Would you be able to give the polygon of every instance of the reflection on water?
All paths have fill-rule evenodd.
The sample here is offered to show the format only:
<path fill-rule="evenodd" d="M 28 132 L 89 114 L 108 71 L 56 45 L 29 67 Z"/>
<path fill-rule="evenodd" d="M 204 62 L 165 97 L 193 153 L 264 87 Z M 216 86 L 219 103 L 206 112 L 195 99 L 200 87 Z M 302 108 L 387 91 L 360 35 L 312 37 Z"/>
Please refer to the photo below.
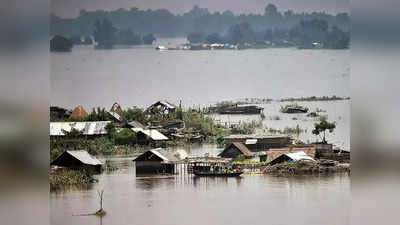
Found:
<path fill-rule="evenodd" d="M 58 225 L 83 224 L 87 225 L 96 224 L 138 224 L 161 225 L 192 224 L 196 225 L 211 224 L 219 225 L 224 224 L 290 224 L 294 223 L 307 225 L 334 224 L 348 224 L 350 196 L 350 180 L 348 174 L 340 174 L 328 176 L 316 176 L 282 177 L 263 175 L 244 175 L 240 178 L 176 176 L 161 179 L 153 177 L 143 178 L 135 178 L 134 170 L 125 167 L 131 167 L 131 159 L 116 158 L 118 159 L 109 159 L 111 164 L 122 166 L 117 170 L 98 175 L 99 182 L 87 188 L 75 188 L 51 193 L 50 203 L 51 207 L 51 224 Z M 97 210 L 99 206 L 99 200 L 96 192 L 100 189 L 104 189 L 104 208 L 108 214 L 101 219 L 95 216 L 72 216 L 76 214 L 89 213 Z"/>

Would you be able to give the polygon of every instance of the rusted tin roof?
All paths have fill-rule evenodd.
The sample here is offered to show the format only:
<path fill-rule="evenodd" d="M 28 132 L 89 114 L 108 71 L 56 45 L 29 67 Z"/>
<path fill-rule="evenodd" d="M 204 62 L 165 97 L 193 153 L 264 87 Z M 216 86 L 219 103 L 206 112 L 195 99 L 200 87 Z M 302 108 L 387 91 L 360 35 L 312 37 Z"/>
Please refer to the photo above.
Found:
<path fill-rule="evenodd" d="M 79 119 L 84 119 L 88 117 L 88 113 L 84 110 L 83 106 L 80 105 L 76 107 L 72 112 L 70 118 Z"/>

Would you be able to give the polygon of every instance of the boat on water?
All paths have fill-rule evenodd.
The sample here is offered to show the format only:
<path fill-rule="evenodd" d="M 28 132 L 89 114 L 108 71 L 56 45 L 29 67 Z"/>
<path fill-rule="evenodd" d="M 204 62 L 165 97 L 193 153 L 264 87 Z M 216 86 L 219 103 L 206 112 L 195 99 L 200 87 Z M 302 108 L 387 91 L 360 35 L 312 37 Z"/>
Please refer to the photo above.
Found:
<path fill-rule="evenodd" d="M 242 172 L 229 172 L 225 173 L 221 172 L 207 172 L 196 171 L 192 172 L 197 176 L 210 177 L 237 177 L 244 173 Z"/>

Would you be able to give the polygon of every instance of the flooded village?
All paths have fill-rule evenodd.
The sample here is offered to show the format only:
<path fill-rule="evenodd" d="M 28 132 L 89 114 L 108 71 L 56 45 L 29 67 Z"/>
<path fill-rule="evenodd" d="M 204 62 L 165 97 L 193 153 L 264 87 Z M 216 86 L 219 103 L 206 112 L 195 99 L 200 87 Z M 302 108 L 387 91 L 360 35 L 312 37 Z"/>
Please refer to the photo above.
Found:
<path fill-rule="evenodd" d="M 326 116 L 306 116 L 313 118 L 314 126 L 313 134 L 322 138 L 317 142 L 303 141 L 298 137 L 301 130 L 299 126 L 293 131 L 283 131 L 279 133 L 263 129 L 263 121 L 267 120 L 262 107 L 255 105 L 226 103 L 197 109 L 184 107 L 181 101 L 178 106 L 163 100 L 150 105 L 147 109 L 135 108 L 123 109 L 118 103 L 114 103 L 109 110 L 100 107 L 88 113 L 81 105 L 72 110 L 51 106 L 50 138 L 51 144 L 51 187 L 55 189 L 70 185 L 81 185 L 96 181 L 92 175 L 109 170 L 118 170 L 119 168 L 108 165 L 108 158 L 115 156 L 128 158 L 133 157 L 132 161 L 136 177 L 189 176 L 231 177 L 249 174 L 262 174 L 271 173 L 288 176 L 295 175 L 346 172 L 350 172 L 350 151 L 327 141 L 326 135 L 334 132 L 335 123 L 327 121 Z M 216 121 L 215 114 L 249 115 L 253 116 L 260 121 L 242 121 L 235 123 Z M 280 108 L 280 113 L 297 115 L 308 113 L 299 105 L 290 104 Z M 195 145 L 201 149 L 203 144 L 214 145 L 214 151 L 191 151 L 191 146 Z M 69 170 L 84 174 L 78 180 L 70 176 Z M 103 160 L 95 158 L 100 156 Z"/>
<path fill-rule="evenodd" d="M 283 11 L 273 4 L 260 3 L 257 12 L 241 14 L 227 10 L 220 12 L 189 4 L 191 8 L 181 14 L 164 9 L 131 9 L 80 11 L 77 17 L 65 19 L 56 14 L 51 16 L 50 54 L 51 58 L 51 92 L 49 132 L 50 146 L 49 174 L 51 225 L 88 224 L 108 224 L 197 225 L 210 224 L 223 225 L 262 224 L 337 225 L 347 224 L 349 216 L 350 190 L 350 67 L 349 63 L 350 27 L 348 13 L 303 12 Z"/>

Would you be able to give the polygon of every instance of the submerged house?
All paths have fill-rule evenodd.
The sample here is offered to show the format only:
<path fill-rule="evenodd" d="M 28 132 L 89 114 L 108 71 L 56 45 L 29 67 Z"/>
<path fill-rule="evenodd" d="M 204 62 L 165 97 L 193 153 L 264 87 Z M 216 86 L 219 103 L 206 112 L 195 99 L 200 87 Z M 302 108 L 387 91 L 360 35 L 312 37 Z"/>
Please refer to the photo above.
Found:
<path fill-rule="evenodd" d="M 245 144 L 248 149 L 253 152 L 255 152 L 266 151 L 271 148 L 280 148 L 285 147 L 291 144 L 293 139 L 290 136 L 286 135 L 274 135 L 256 134 L 252 134 L 250 135 L 231 135 L 224 137 L 224 142 L 228 145 L 234 142 L 237 142 Z"/>
<path fill-rule="evenodd" d="M 243 155 L 247 158 L 250 158 L 254 156 L 254 152 L 253 154 L 243 143 L 238 142 L 234 142 L 230 144 L 219 154 L 217 155 L 223 158 L 230 158 L 234 159 L 241 155 Z"/>
<path fill-rule="evenodd" d="M 151 129 L 135 128 L 131 128 L 136 134 L 137 142 L 140 144 L 146 144 L 146 145 L 150 143 L 158 143 L 163 142 L 169 140 L 168 137 L 167 137 L 157 130 L 155 129 Z"/>
<path fill-rule="evenodd" d="M 269 161 L 268 165 L 273 165 L 285 162 L 291 162 L 304 161 L 315 162 L 315 160 L 304 152 L 303 151 L 299 151 L 297 152 L 289 153 L 281 154 L 281 155 L 270 162 Z"/>
<path fill-rule="evenodd" d="M 282 148 L 272 148 L 267 151 L 267 156 L 264 161 L 271 161 L 277 158 L 283 154 L 287 154 L 297 152 L 303 152 L 312 158 L 318 158 L 317 150 L 314 145 L 310 144 L 302 144 L 300 145 L 290 145 L 286 147 Z"/>
<path fill-rule="evenodd" d="M 156 148 L 158 149 L 153 149 L 145 152 L 132 161 L 134 161 L 136 170 L 136 174 L 175 174 L 175 163 L 179 162 L 188 156 L 186 153 L 180 152 L 173 152 L 160 148 Z"/>
<path fill-rule="evenodd" d="M 176 110 L 176 106 L 173 104 L 166 101 L 159 101 L 155 103 L 148 107 L 146 111 L 149 113 L 153 114 L 162 113 L 160 114 L 165 114 L 174 113 Z"/>
<path fill-rule="evenodd" d="M 52 161 L 50 165 L 52 166 L 56 166 L 65 167 L 72 169 L 84 169 L 99 172 L 101 171 L 101 167 L 103 163 L 93 156 L 88 153 L 87 151 L 83 150 L 76 150 L 72 151 L 65 151 L 54 160 Z"/>

